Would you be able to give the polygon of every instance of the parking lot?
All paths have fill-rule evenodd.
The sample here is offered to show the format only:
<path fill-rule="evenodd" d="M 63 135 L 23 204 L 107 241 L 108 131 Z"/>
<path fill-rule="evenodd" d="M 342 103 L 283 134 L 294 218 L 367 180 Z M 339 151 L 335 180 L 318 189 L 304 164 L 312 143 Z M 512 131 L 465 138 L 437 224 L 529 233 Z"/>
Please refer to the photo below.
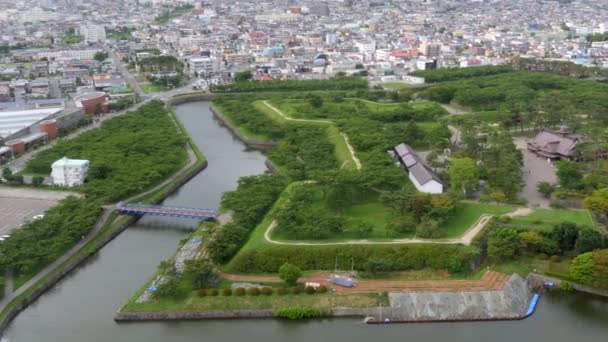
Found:
<path fill-rule="evenodd" d="M 34 189 L 22 188 L 13 188 L 0 186 L 0 235 L 4 235 L 9 234 L 15 228 L 26 221 L 32 220 L 34 216 L 41 214 L 53 206 L 60 200 L 72 194 L 68 192 L 50 191 L 46 191 Z"/>

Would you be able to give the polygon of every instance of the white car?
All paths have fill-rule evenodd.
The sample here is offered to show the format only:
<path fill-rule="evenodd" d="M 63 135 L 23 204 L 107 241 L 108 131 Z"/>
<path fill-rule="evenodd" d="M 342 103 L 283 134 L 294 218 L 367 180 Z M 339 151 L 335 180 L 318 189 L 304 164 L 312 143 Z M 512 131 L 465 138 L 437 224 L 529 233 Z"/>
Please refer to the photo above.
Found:
<path fill-rule="evenodd" d="M 1 238 L 5 239 L 10 238 L 10 235 L 2 235 Z"/>
<path fill-rule="evenodd" d="M 43 218 L 46 216 L 43 214 L 38 214 L 40 215 L 36 215 L 32 218 L 35 220 L 38 220 Z"/>

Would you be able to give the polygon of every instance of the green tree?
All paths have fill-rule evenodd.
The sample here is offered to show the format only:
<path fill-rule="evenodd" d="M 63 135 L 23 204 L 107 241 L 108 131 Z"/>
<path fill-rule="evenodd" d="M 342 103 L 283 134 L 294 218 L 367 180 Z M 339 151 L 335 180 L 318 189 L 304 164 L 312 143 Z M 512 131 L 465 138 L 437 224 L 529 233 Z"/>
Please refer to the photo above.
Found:
<path fill-rule="evenodd" d="M 537 183 L 537 191 L 542 194 L 544 198 L 550 198 L 552 193 L 555 191 L 555 186 L 550 183 L 545 181 L 542 181 Z"/>
<path fill-rule="evenodd" d="M 252 79 L 252 73 L 249 71 L 245 71 L 241 72 L 237 72 L 235 75 L 235 80 L 236 82 L 240 82 L 247 81 Z"/>
<path fill-rule="evenodd" d="M 218 274 L 214 271 L 213 266 L 209 263 L 205 262 L 201 260 L 188 260 L 185 262 L 186 266 L 185 273 L 190 277 L 192 284 L 193 288 L 197 289 L 201 288 L 214 287 L 219 283 L 219 278 Z"/>
<path fill-rule="evenodd" d="M 591 252 L 587 252 L 579 255 L 572 260 L 570 267 L 570 272 L 572 277 L 578 282 L 584 284 L 591 285 L 593 282 L 593 275 L 594 265 L 593 256 Z"/>
<path fill-rule="evenodd" d="M 355 227 L 355 230 L 357 237 L 362 238 L 369 237 L 372 233 L 374 229 L 374 225 L 364 221 L 360 221 L 362 222 L 357 223 Z"/>
<path fill-rule="evenodd" d="M 279 277 L 283 280 L 289 285 L 295 285 L 302 274 L 302 271 L 296 266 L 290 263 L 284 263 L 279 269 Z"/>
<path fill-rule="evenodd" d="M 448 175 L 452 189 L 457 189 L 462 192 L 465 196 L 479 183 L 479 178 L 478 169 L 474 161 L 470 158 L 451 158 L 448 169 Z"/>
<path fill-rule="evenodd" d="M 366 262 L 365 267 L 365 272 L 370 275 L 376 275 L 380 273 L 384 273 L 389 272 L 393 270 L 393 264 L 390 260 L 382 258 L 372 257 Z"/>
<path fill-rule="evenodd" d="M 575 248 L 578 253 L 583 253 L 593 251 L 593 250 L 603 248 L 605 245 L 605 236 L 601 233 L 594 229 L 590 228 L 585 228 L 580 230 L 575 244 Z"/>
<path fill-rule="evenodd" d="M 109 57 L 108 53 L 107 53 L 103 51 L 99 51 L 95 53 L 94 58 L 96 61 L 101 62 L 105 60 Z"/>
<path fill-rule="evenodd" d="M 578 163 L 566 160 L 557 162 L 557 169 L 556 174 L 559 180 L 560 185 L 565 188 L 570 189 L 579 189 L 582 184 L 581 182 L 583 177 L 580 166 Z"/>
<path fill-rule="evenodd" d="M 578 235 L 578 229 L 575 223 L 569 222 L 562 222 L 554 227 L 551 233 L 551 238 L 557 243 L 559 248 L 563 251 L 569 251 L 574 249 L 575 245 Z"/>
<path fill-rule="evenodd" d="M 488 240 L 488 257 L 493 262 L 499 262 L 508 260 L 513 258 L 517 255 L 520 242 L 519 236 L 516 230 L 511 228 L 498 228 L 490 232 Z"/>
<path fill-rule="evenodd" d="M 320 96 L 316 95 L 314 95 L 309 98 L 309 104 L 314 108 L 320 108 L 323 104 L 323 100 Z"/>
<path fill-rule="evenodd" d="M 12 180 L 13 174 L 10 168 L 6 167 L 2 169 L 2 178 L 9 182 Z"/>
<path fill-rule="evenodd" d="M 420 144 L 422 139 L 424 138 L 424 131 L 418 127 L 418 126 L 414 120 L 410 120 L 405 129 L 405 139 L 413 145 L 415 145 Z"/>

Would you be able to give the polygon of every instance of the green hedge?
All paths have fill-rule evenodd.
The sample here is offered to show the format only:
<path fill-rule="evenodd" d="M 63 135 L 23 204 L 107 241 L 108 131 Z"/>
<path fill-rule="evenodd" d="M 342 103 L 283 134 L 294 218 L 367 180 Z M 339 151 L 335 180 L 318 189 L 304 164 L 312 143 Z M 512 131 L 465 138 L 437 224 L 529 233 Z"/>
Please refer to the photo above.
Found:
<path fill-rule="evenodd" d="M 246 81 L 238 82 L 215 86 L 213 89 L 214 92 L 243 92 L 266 91 L 300 91 L 323 90 L 343 90 L 368 89 L 368 84 L 365 79 L 358 77 L 337 77 L 326 80 L 312 80 L 260 81 Z"/>
<path fill-rule="evenodd" d="M 325 317 L 332 313 L 326 309 L 307 307 L 301 307 L 287 307 L 276 310 L 274 314 L 275 317 L 293 320 L 306 319 L 312 318 Z"/>
<path fill-rule="evenodd" d="M 426 245 L 413 244 L 409 245 L 350 245 L 328 246 L 274 246 L 261 251 L 246 251 L 236 256 L 233 262 L 231 271 L 243 273 L 276 273 L 281 265 L 287 262 L 295 265 L 304 270 L 330 270 L 336 268 L 336 261 L 339 269 L 351 269 L 351 265 L 357 270 L 364 270 L 366 264 L 370 258 L 378 258 L 392 261 L 395 270 L 414 270 L 426 268 L 437 269 L 447 269 L 455 273 L 468 272 L 477 253 L 477 248 L 455 245 Z"/>

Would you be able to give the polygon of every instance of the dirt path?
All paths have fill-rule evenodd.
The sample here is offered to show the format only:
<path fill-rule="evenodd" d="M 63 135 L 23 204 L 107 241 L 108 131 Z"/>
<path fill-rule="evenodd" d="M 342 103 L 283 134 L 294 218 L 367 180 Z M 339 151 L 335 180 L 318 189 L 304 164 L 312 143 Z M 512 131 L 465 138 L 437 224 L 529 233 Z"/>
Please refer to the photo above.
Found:
<path fill-rule="evenodd" d="M 331 121 L 327 120 L 303 119 L 292 118 L 288 116 L 280 110 L 272 105 L 266 100 L 262 101 L 262 103 L 282 117 L 284 119 L 289 121 L 300 122 L 312 123 L 335 124 Z M 344 140 L 350 153 L 352 159 L 355 164 L 357 170 L 361 170 L 362 166 L 361 162 L 357 157 L 354 149 L 352 145 L 350 144 L 349 139 L 346 133 L 340 133 Z"/>
<path fill-rule="evenodd" d="M 309 282 L 318 283 L 334 289 L 336 293 L 359 293 L 382 292 L 458 292 L 481 291 L 493 291 L 502 289 L 509 278 L 509 275 L 491 271 L 487 271 L 480 279 L 474 279 L 470 280 L 466 279 L 458 280 L 447 279 L 443 280 L 359 280 L 354 288 L 348 288 L 334 285 L 329 281 L 331 274 L 327 272 L 319 272 L 299 279 L 299 283 L 305 283 Z M 258 282 L 267 283 L 282 282 L 281 278 L 274 276 L 262 276 L 230 274 L 220 272 L 221 277 L 236 282 Z"/>

